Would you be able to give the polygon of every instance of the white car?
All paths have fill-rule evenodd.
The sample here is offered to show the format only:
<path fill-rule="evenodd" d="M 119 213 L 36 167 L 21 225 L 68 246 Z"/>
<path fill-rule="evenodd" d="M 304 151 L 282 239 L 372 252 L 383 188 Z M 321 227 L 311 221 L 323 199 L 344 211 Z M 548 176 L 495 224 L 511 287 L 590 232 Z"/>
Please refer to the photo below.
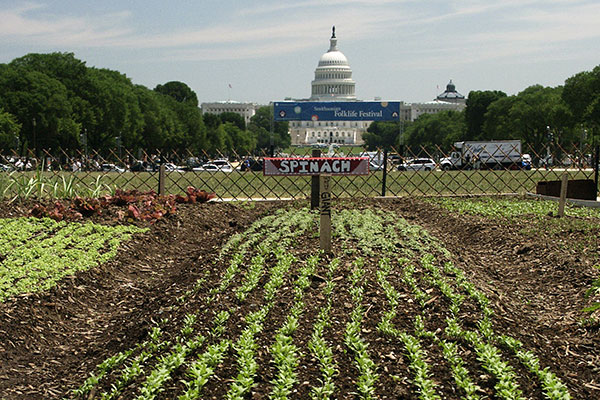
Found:
<path fill-rule="evenodd" d="M 184 171 L 183 167 L 177 166 L 176 164 L 170 163 L 165 163 L 165 170 L 170 172 L 174 171 L 178 171 L 179 172 Z"/>
<path fill-rule="evenodd" d="M 433 171 L 436 167 L 436 163 L 430 158 L 415 158 L 408 161 L 399 165 L 397 169 L 400 171 Z"/>
<path fill-rule="evenodd" d="M 104 172 L 125 172 L 125 169 L 121 167 L 114 164 L 106 163 L 105 163 L 101 165 L 101 170 Z"/>
<path fill-rule="evenodd" d="M 383 171 L 383 165 L 381 164 L 379 164 L 373 161 L 370 161 L 369 166 L 369 171 Z"/>
<path fill-rule="evenodd" d="M 231 164 L 226 160 L 222 159 L 218 159 L 211 162 L 210 164 L 216 165 L 217 166 L 219 171 L 224 172 L 232 172 L 233 168 Z"/>
<path fill-rule="evenodd" d="M 192 171 L 211 172 L 217 172 L 220 170 L 218 166 L 212 163 L 206 163 L 202 165 L 203 166 L 193 168 Z"/>

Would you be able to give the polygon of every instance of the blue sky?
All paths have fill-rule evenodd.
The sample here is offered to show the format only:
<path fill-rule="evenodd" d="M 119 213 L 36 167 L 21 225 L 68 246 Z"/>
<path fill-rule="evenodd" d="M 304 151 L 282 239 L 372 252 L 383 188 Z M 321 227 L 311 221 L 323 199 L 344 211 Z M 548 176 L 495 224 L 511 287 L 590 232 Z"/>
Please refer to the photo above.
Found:
<path fill-rule="evenodd" d="M 328 50 L 331 27 L 335 25 L 339 48 L 349 59 L 359 99 L 371 100 L 375 97 L 410 102 L 429 101 L 442 91 L 451 78 L 459 91 L 466 96 L 472 90 L 500 90 L 513 95 L 531 85 L 557 86 L 576 73 L 591 69 L 600 64 L 600 2 L 596 0 L 358 0 L 234 1 L 230 0 L 186 1 L 126 1 L 106 0 L 100 1 L 0 0 L 0 64 L 32 52 L 72 52 L 89 66 L 119 70 L 134 82 L 151 88 L 172 80 L 186 82 L 197 94 L 200 102 L 230 100 L 257 102 L 263 104 L 288 97 L 305 98 L 310 96 L 310 86 L 319 57 Z"/>

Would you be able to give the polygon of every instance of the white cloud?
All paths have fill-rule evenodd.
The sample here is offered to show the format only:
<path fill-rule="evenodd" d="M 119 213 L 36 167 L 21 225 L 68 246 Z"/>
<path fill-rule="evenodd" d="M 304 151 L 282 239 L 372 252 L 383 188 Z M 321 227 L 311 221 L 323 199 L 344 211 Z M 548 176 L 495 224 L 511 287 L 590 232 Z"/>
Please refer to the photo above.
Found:
<path fill-rule="evenodd" d="M 382 43 L 404 41 L 410 42 L 402 47 L 403 55 L 412 54 L 415 58 L 412 63 L 443 61 L 460 63 L 500 57 L 515 57 L 548 50 L 549 43 L 583 40 L 600 36 L 600 25 L 595 20 L 600 13 L 600 4 L 581 0 L 506 0 L 491 2 L 487 0 L 461 0 L 424 2 L 412 0 L 333 0 L 326 2 L 318 0 L 295 2 L 280 2 L 264 5 L 251 4 L 234 9 L 227 20 L 198 21 L 199 29 L 191 27 L 156 32 L 151 25 L 145 28 L 137 21 L 137 28 L 133 28 L 133 13 L 127 10 L 91 16 L 73 15 L 54 15 L 41 3 L 30 3 L 0 11 L 0 43 L 45 46 L 53 48 L 95 48 L 144 50 L 155 49 L 157 57 L 172 57 L 185 60 L 223 60 L 255 58 L 286 54 L 318 46 L 326 49 L 330 25 L 336 25 L 342 48 L 356 39 L 371 38 Z"/>

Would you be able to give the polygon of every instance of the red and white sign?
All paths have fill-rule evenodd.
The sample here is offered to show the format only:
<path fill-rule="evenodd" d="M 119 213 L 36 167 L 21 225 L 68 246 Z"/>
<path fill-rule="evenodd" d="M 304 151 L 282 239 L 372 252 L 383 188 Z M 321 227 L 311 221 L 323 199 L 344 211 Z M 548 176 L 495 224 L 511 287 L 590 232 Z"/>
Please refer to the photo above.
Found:
<path fill-rule="evenodd" d="M 264 158 L 263 171 L 264 175 L 275 176 L 304 175 L 309 175 L 309 176 L 322 174 L 339 175 L 369 175 L 369 157 L 313 157 L 309 158 L 291 157 L 289 158 Z"/>

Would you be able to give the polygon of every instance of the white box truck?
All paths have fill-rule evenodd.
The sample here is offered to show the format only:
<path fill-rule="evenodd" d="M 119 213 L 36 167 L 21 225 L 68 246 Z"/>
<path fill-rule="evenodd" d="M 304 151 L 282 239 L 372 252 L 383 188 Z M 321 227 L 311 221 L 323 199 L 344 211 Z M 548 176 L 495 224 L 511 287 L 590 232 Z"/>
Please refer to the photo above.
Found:
<path fill-rule="evenodd" d="M 473 169 L 502 169 L 506 168 L 511 169 L 526 168 L 521 150 L 521 144 L 520 140 L 495 140 L 493 141 L 465 141 L 453 143 L 456 151 L 451 152 L 449 157 L 440 159 L 439 165 L 442 170 Z"/>

